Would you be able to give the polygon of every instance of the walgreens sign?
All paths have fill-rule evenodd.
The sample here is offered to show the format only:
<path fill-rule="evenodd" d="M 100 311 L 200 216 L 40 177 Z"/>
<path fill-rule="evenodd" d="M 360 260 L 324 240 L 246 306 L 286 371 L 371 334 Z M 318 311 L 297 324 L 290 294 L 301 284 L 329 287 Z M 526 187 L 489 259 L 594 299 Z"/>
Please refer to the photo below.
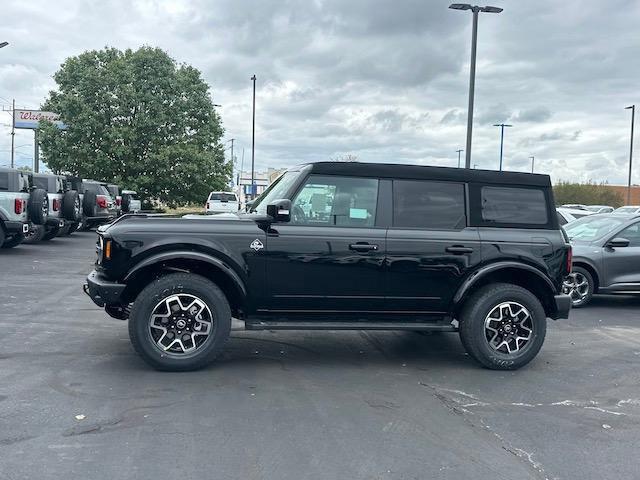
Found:
<path fill-rule="evenodd" d="M 65 129 L 66 125 L 60 120 L 60 116 L 57 113 L 35 110 L 14 110 L 14 122 L 15 128 L 30 129 L 38 129 L 40 120 L 47 121 L 52 123 L 61 129 Z"/>

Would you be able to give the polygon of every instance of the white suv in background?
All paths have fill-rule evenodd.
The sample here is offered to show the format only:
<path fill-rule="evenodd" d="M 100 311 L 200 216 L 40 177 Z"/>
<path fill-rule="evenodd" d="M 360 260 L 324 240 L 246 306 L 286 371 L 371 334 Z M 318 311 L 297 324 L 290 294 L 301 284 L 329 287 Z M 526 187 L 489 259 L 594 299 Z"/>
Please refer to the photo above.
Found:
<path fill-rule="evenodd" d="M 232 192 L 211 192 L 206 202 L 205 209 L 205 213 L 209 214 L 222 213 L 236 213 L 239 209 L 239 202 L 236 194 Z"/>

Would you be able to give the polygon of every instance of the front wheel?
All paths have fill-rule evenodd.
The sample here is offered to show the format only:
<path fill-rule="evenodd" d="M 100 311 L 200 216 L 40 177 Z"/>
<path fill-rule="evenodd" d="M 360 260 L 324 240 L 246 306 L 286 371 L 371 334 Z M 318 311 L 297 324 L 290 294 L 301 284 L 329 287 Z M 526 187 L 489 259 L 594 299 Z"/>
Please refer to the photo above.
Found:
<path fill-rule="evenodd" d="M 135 349 L 149 365 L 159 370 L 172 371 L 186 371 L 199 369 L 211 363 L 221 352 L 229 336 L 231 324 L 231 312 L 229 304 L 224 294 L 214 283 L 203 277 L 193 274 L 178 273 L 163 276 L 146 287 L 138 296 L 131 310 L 129 318 L 129 335 Z"/>
<path fill-rule="evenodd" d="M 485 286 L 473 294 L 467 301 L 463 309 L 460 320 L 460 334 L 462 342 L 470 356 L 487 368 L 502 370 L 515 370 L 529 363 L 537 354 L 542 346 L 546 333 L 546 315 L 541 303 L 531 292 L 517 285 L 501 283 L 496 283 Z"/>

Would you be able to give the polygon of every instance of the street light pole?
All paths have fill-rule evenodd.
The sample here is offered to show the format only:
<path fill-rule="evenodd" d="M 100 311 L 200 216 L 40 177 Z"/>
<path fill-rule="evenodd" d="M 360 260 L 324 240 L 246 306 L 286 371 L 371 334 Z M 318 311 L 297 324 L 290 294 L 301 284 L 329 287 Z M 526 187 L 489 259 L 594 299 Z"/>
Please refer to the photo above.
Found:
<path fill-rule="evenodd" d="M 633 148 L 634 132 L 635 104 L 624 108 L 627 109 L 631 109 L 632 114 L 631 117 L 631 128 L 630 141 L 629 164 L 628 184 L 627 195 L 627 205 L 631 204 L 632 167 Z"/>
<path fill-rule="evenodd" d="M 458 153 L 458 168 L 460 168 L 461 160 L 461 152 L 465 150 L 460 149 L 455 151 Z"/>
<path fill-rule="evenodd" d="M 492 126 L 501 127 L 501 133 L 500 148 L 499 167 L 499 171 L 502 171 L 503 161 L 503 148 L 504 132 L 504 128 L 507 127 L 512 127 L 512 125 L 508 124 L 500 123 L 502 124 L 495 124 Z"/>
<path fill-rule="evenodd" d="M 471 10 L 473 14 L 472 27 L 471 57 L 470 68 L 469 94 L 467 128 L 466 148 L 465 155 L 465 168 L 471 168 L 471 151 L 474 101 L 475 87 L 476 56 L 477 46 L 477 36 L 478 16 L 479 12 L 494 13 L 500 13 L 504 9 L 497 7 L 487 6 L 483 7 L 477 6 L 473 6 L 469 4 L 462 4 L 454 3 L 449 6 L 450 9 L 461 10 Z"/>
<path fill-rule="evenodd" d="M 256 84 L 256 76 L 255 74 L 250 78 L 253 82 L 253 104 L 252 127 L 252 140 L 251 173 L 251 201 L 255 198 L 254 190 L 255 174 L 255 113 Z"/>
<path fill-rule="evenodd" d="M 534 165 L 535 157 L 533 156 L 528 157 L 531 159 L 531 172 L 533 175 L 534 171 Z"/>

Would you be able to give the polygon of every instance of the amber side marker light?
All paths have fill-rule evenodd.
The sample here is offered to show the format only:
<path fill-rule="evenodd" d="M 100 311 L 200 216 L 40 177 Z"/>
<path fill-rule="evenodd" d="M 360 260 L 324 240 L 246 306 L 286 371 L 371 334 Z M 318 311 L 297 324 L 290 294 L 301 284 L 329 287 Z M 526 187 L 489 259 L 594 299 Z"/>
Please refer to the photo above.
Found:
<path fill-rule="evenodd" d="M 111 240 L 107 240 L 105 241 L 104 252 L 104 258 L 108 260 L 111 258 Z"/>

